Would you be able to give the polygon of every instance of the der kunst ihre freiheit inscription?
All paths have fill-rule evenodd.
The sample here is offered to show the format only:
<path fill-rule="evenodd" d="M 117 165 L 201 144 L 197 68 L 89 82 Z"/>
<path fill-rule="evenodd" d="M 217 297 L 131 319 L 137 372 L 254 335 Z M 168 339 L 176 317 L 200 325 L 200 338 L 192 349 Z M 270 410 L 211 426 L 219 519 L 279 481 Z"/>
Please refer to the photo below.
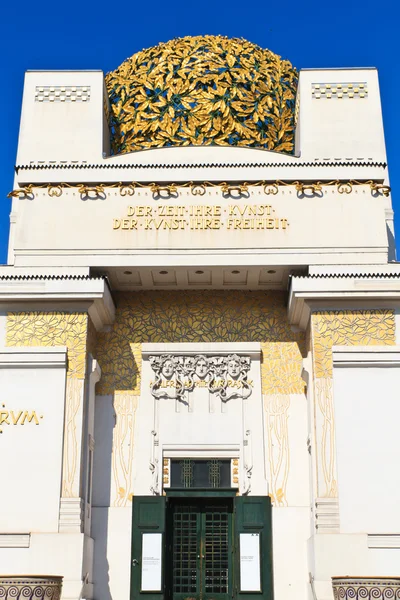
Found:
<path fill-rule="evenodd" d="M 288 219 L 279 217 L 271 204 L 229 204 L 225 206 L 219 205 L 169 205 L 161 204 L 157 206 L 143 205 L 127 206 L 126 214 L 113 220 L 113 230 L 223 230 L 286 230 L 289 226 Z"/>

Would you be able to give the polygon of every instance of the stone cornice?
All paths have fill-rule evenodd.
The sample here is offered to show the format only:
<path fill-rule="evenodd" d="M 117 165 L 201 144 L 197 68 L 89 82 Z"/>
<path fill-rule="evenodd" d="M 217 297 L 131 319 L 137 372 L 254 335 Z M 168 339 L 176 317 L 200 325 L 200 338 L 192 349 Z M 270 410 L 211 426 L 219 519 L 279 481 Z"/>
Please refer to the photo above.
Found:
<path fill-rule="evenodd" d="M 335 368 L 342 367 L 400 367 L 400 346 L 358 346 L 354 347 L 344 346 L 332 346 L 332 353 L 333 365 Z"/>
<path fill-rule="evenodd" d="M 67 347 L 62 346 L 47 348 L 42 347 L 18 348 L 0 348 L 0 368 L 20 367 L 27 368 L 25 367 L 62 368 L 66 368 L 67 364 Z"/>
<path fill-rule="evenodd" d="M 291 325 L 302 330 L 306 329 L 312 311 L 323 309 L 344 309 L 351 308 L 354 302 L 358 308 L 387 307 L 395 308 L 400 306 L 400 273 L 387 273 L 383 273 L 351 275 L 347 274 L 327 277 L 320 276 L 316 277 L 292 277 L 290 285 L 288 303 L 288 317 Z"/>
<path fill-rule="evenodd" d="M 70 169 L 75 170 L 86 170 L 101 169 L 108 170 L 113 169 L 117 170 L 122 169 L 145 169 L 143 170 L 156 169 L 211 169 L 256 168 L 287 167 L 360 167 L 373 167 L 386 168 L 388 163 L 380 161 L 353 161 L 349 160 L 327 161 L 303 161 L 299 160 L 296 162 L 287 161 L 281 162 L 237 162 L 227 163 L 223 162 L 185 163 L 119 163 L 54 163 L 41 163 L 22 165 L 17 165 L 14 167 L 17 174 L 21 170 L 33 171 L 40 170 L 66 170 Z"/>
<path fill-rule="evenodd" d="M 76 310 L 77 304 L 80 310 L 87 310 L 97 330 L 101 330 L 106 326 L 112 324 L 115 316 L 115 307 L 106 278 L 100 277 L 93 277 L 82 275 L 55 274 L 47 275 L 43 274 L 21 275 L 17 273 L 11 273 L 0 277 L 0 306 L 5 310 L 39 310 L 39 306 L 43 310 L 49 309 L 54 310 Z"/>

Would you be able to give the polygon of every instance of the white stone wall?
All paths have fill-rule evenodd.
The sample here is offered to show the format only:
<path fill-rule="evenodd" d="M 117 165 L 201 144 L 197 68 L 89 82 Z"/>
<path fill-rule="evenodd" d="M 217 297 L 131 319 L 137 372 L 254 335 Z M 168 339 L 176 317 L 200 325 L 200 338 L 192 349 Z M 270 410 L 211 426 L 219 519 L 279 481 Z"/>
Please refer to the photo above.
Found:
<path fill-rule="evenodd" d="M 299 84 L 300 104 L 299 125 L 300 140 L 298 149 L 302 158 L 338 161 L 342 162 L 346 159 L 385 161 L 386 157 L 379 87 L 377 70 L 372 68 L 354 69 L 304 69 L 300 71 Z"/>
<path fill-rule="evenodd" d="M 2 454 L 7 457 L 3 464 L 2 508 L 0 519 L 0 533 L 58 532 L 59 506 L 62 470 L 62 459 L 66 369 L 66 348 L 59 348 L 33 348 L 25 349 L 7 348 L 0 352 L 1 422 L 1 436 Z"/>
<path fill-rule="evenodd" d="M 341 349 L 334 350 L 334 392 L 340 524 L 340 532 L 348 534 L 400 534 L 400 515 L 398 509 L 400 502 L 400 477 L 393 467 L 400 462 L 400 443 L 398 433 L 398 424 L 400 420 L 399 392 L 400 388 L 400 349 L 396 347 Z"/>

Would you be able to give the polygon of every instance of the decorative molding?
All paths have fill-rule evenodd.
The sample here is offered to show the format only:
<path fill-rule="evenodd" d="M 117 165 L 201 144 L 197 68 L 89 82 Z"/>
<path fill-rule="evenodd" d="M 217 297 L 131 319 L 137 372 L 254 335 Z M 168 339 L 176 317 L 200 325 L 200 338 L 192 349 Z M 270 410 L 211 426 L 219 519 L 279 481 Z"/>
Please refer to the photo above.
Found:
<path fill-rule="evenodd" d="M 239 471 L 240 459 L 238 458 L 231 458 L 230 465 L 231 463 L 231 485 L 234 489 L 239 487 Z"/>
<path fill-rule="evenodd" d="M 61 346 L 49 348 L 33 347 L 23 349 L 16 347 L 0 349 L 0 368 L 27 368 L 31 367 L 40 368 L 66 368 L 67 364 L 67 346 Z"/>
<path fill-rule="evenodd" d="M 14 576 L 0 576 L 0 598 L 5 599 L 14 599 L 18 598 L 26 600 L 60 600 L 61 596 L 63 576 L 40 575 L 36 576 L 28 575 L 16 575 Z"/>
<path fill-rule="evenodd" d="M 59 525 L 59 533 L 65 533 L 76 532 L 83 533 L 84 511 L 84 502 L 82 498 L 61 497 L 60 502 Z"/>
<path fill-rule="evenodd" d="M 368 534 L 368 548 L 377 548 L 390 549 L 388 548 L 400 549 L 400 534 Z"/>
<path fill-rule="evenodd" d="M 243 482 L 242 495 L 249 495 L 251 491 L 251 481 L 253 468 L 253 464 L 252 441 L 251 430 L 246 428 L 246 412 L 243 406 L 243 427 L 244 431 L 243 448 Z"/>
<path fill-rule="evenodd" d="M 332 577 L 332 581 L 334 600 L 352 600 L 356 599 L 375 600 L 400 600 L 400 577 L 369 577 L 347 576 L 345 577 Z"/>
<path fill-rule="evenodd" d="M 245 355 L 254 360 L 261 360 L 261 344 L 258 342 L 243 342 L 239 341 L 235 342 L 222 341 L 216 342 L 192 342 L 164 343 L 160 342 L 150 343 L 144 343 L 141 345 L 143 358 L 148 358 L 153 355 L 156 356 L 161 356 L 167 353 L 171 353 L 177 356 L 194 355 L 203 355 L 207 357 L 212 357 L 217 355 L 222 357 L 226 357 L 231 354 L 236 354 Z"/>
<path fill-rule="evenodd" d="M 30 533 L 24 534 L 17 533 L 15 534 L 0 534 L 0 548 L 30 548 Z"/>
<path fill-rule="evenodd" d="M 391 265 L 390 264 L 381 265 L 381 271 L 368 271 L 362 272 L 358 271 L 342 272 L 313 273 L 305 275 L 296 275 L 291 278 L 294 280 L 330 279 L 354 279 L 352 280 L 361 279 L 375 280 L 384 279 L 400 279 L 400 272 L 396 265 Z M 390 268 L 396 267 L 394 271 L 387 271 L 388 266 Z"/>
<path fill-rule="evenodd" d="M 318 533 L 340 533 L 339 503 L 337 498 L 317 498 L 315 504 L 316 509 L 315 512 L 315 527 Z"/>
<path fill-rule="evenodd" d="M 154 183 L 128 182 L 106 182 L 91 186 L 84 183 L 69 183 L 61 182 L 28 184 L 14 189 L 7 194 L 8 198 L 29 199 L 34 199 L 36 190 L 47 189 L 49 197 L 60 197 L 64 190 L 75 189 L 82 199 L 106 198 L 108 190 L 118 189 L 121 196 L 134 196 L 137 190 L 143 189 L 149 191 L 156 200 L 161 199 L 176 198 L 186 189 L 190 189 L 191 195 L 202 197 L 211 189 L 217 188 L 224 198 L 249 198 L 250 188 L 260 188 L 266 196 L 277 195 L 280 189 L 292 188 L 299 198 L 310 197 L 322 197 L 327 188 L 335 186 L 339 194 L 351 194 L 354 187 L 368 186 L 373 196 L 389 196 L 391 191 L 390 186 L 383 184 L 381 180 L 377 181 L 371 179 L 367 181 L 347 180 L 336 180 L 328 181 L 315 181 L 311 180 L 301 181 L 297 180 L 293 181 L 275 180 L 245 181 L 232 183 L 224 182 L 218 183 L 207 181 L 182 181 L 178 183 L 171 182 L 163 184 Z"/>
<path fill-rule="evenodd" d="M 338 368 L 355 367 L 359 368 L 380 367 L 400 367 L 400 346 L 357 346 L 353 347 L 339 346 L 333 346 L 332 351 L 333 367 Z"/>
<path fill-rule="evenodd" d="M 345 82 L 343 83 L 312 83 L 312 98 L 315 99 L 368 99 L 368 87 L 366 82 Z"/>
<path fill-rule="evenodd" d="M 158 427 L 159 423 L 158 414 L 159 413 L 158 406 L 158 402 L 155 402 L 154 409 L 154 420 L 155 428 L 151 432 L 151 456 L 149 464 L 149 468 L 151 472 L 152 476 L 152 483 L 150 487 L 150 492 L 154 495 L 160 495 L 159 476 L 159 458 L 158 460 L 159 451 L 158 453 L 159 448 Z"/>
<path fill-rule="evenodd" d="M 32 274 L 30 275 L 26 274 L 22 275 L 15 273 L 8 275 L 0 275 L 0 281 L 46 281 L 93 281 L 104 280 L 107 279 L 103 276 L 77 275 L 60 274 Z M 12 267 L 8 266 L 5 269 L 12 270 Z M 0 267 L 0 272 L 4 269 Z"/>
<path fill-rule="evenodd" d="M 69 85 L 65 86 L 36 86 L 35 91 L 35 102 L 86 102 L 90 100 L 91 92 L 90 86 L 74 86 Z"/>
<path fill-rule="evenodd" d="M 163 488 L 169 488 L 170 486 L 171 463 L 171 458 L 169 458 L 163 457 Z"/>
<path fill-rule="evenodd" d="M 340 159 L 335 161 L 320 159 L 309 161 L 303 161 L 297 157 L 288 157 L 286 162 L 237 162 L 227 163 L 223 162 L 215 163 L 182 163 L 126 163 L 106 162 L 101 163 L 73 162 L 66 162 L 48 163 L 40 161 L 35 164 L 17 165 L 15 169 L 17 173 L 22 170 L 26 171 L 49 170 L 84 170 L 103 169 L 101 170 L 141 169 L 145 170 L 158 169 L 178 170 L 179 169 L 212 169 L 216 170 L 223 169 L 240 169 L 249 168 L 254 169 L 303 167 L 309 168 L 328 167 L 362 167 L 387 169 L 387 163 L 362 159 Z M 262 152 L 267 152 L 266 150 L 258 149 Z"/>

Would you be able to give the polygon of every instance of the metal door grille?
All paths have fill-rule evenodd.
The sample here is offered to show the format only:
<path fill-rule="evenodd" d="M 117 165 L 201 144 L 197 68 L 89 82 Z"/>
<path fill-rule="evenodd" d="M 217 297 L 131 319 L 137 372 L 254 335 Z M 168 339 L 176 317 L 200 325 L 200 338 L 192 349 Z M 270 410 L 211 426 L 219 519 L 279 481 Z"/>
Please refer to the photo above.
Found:
<path fill-rule="evenodd" d="M 205 594 L 214 593 L 228 593 L 229 544 L 228 511 L 227 507 L 206 507 L 205 520 Z"/>
<path fill-rule="evenodd" d="M 197 537 L 199 512 L 197 506 L 183 505 L 179 505 L 175 507 L 173 522 L 173 589 L 174 593 L 196 593 L 197 589 L 197 573 L 198 535 Z"/>

